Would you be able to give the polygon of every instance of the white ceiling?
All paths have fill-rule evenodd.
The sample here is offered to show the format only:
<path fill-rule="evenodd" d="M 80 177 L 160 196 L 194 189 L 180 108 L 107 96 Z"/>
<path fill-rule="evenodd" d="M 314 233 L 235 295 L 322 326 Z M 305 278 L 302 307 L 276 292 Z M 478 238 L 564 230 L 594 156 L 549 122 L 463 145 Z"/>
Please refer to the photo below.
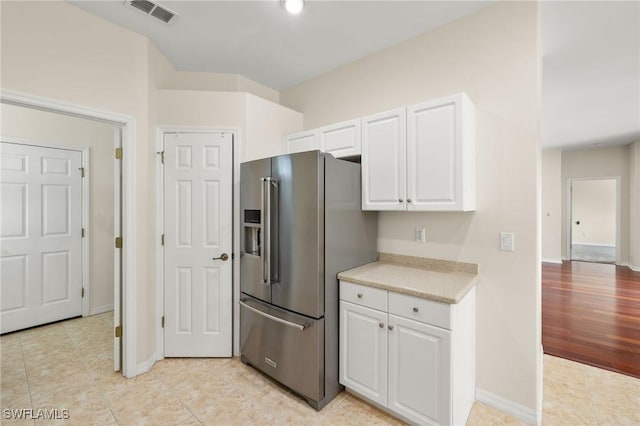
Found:
<path fill-rule="evenodd" d="M 541 16 L 543 56 L 542 125 L 542 147 L 584 147 L 598 145 L 626 144 L 640 139 L 640 1 L 616 2 L 612 1 L 558 2 L 542 2 Z"/>
<path fill-rule="evenodd" d="M 342 1 L 308 0 L 302 13 L 296 17 L 287 14 L 279 1 L 159 1 L 161 5 L 177 13 L 178 17 L 167 26 L 118 0 L 106 1 L 72 1 L 77 6 L 113 22 L 149 37 L 178 70 L 239 74 L 277 90 L 282 90 L 479 10 L 492 1 Z M 543 51 L 542 147 L 622 144 L 640 139 L 640 1 L 615 2 L 605 1 L 543 1 L 541 8 Z"/>
<path fill-rule="evenodd" d="M 180 15 L 167 25 L 119 1 L 71 1 L 77 6 L 113 22 L 149 37 L 177 69 L 184 71 L 197 71 L 239 74 L 279 91 L 437 27 L 478 10 L 486 5 L 489 1 L 329 1 L 309 0 L 299 16 L 288 15 L 280 1 L 160 1 L 156 3 Z"/>

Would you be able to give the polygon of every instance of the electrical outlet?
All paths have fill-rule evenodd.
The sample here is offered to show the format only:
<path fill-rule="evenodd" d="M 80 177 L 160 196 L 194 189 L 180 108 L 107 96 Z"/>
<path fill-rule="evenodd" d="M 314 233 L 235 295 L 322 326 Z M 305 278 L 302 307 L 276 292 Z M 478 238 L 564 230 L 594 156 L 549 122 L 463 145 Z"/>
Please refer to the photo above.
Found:
<path fill-rule="evenodd" d="M 426 241 L 426 232 L 425 227 L 420 227 L 422 228 L 415 228 L 415 240 L 418 242 L 425 243 Z"/>
<path fill-rule="evenodd" d="M 515 238 L 514 233 L 501 232 L 500 235 L 500 250 L 505 251 L 509 251 L 513 252 L 515 247 Z"/>

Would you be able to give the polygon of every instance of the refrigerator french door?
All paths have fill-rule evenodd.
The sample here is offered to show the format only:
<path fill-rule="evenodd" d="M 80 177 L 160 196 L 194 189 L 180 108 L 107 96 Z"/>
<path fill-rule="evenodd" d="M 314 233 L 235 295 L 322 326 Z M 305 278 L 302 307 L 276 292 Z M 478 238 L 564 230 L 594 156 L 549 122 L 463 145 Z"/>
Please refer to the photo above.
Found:
<path fill-rule="evenodd" d="M 249 162 L 241 165 L 241 206 L 242 222 L 240 324 L 240 340 L 242 361 L 258 368 L 305 398 L 315 409 L 320 409 L 343 389 L 338 382 L 338 284 L 336 276 L 339 271 L 376 260 L 376 213 L 361 211 L 360 164 L 335 159 L 318 151 L 311 151 Z"/>

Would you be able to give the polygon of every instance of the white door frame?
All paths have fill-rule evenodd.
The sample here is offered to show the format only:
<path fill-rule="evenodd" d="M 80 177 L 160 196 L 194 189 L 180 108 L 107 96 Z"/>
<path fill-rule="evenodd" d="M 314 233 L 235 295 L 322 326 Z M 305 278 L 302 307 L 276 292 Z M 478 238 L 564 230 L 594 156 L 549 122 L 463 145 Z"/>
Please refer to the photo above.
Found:
<path fill-rule="evenodd" d="M 566 203 L 567 207 L 566 228 L 566 257 L 570 262 L 572 259 L 572 251 L 571 247 L 572 239 L 572 185 L 574 181 L 603 180 L 616 180 L 616 257 L 615 264 L 620 264 L 621 249 L 620 245 L 621 239 L 621 176 L 606 176 L 604 177 L 591 177 L 567 178 L 566 187 Z"/>
<path fill-rule="evenodd" d="M 232 314 L 233 326 L 232 330 L 233 348 L 233 356 L 239 356 L 239 271 L 240 263 L 239 254 L 235 255 L 240 245 L 240 226 L 238 218 L 240 217 L 239 191 L 240 185 L 240 130 L 236 128 L 185 126 L 159 126 L 156 130 L 156 151 L 157 155 L 156 162 L 156 231 L 158 236 L 164 234 L 164 172 L 160 154 L 164 151 L 164 133 L 231 133 L 233 137 L 233 184 L 232 195 L 233 211 L 232 221 L 233 231 L 231 255 L 232 261 L 233 303 Z M 157 360 L 164 360 L 164 329 L 162 325 L 162 318 L 164 314 L 164 251 L 160 237 L 158 237 L 156 248 L 156 311 L 157 315 L 156 328 L 156 350 Z"/>
<path fill-rule="evenodd" d="M 122 265 L 122 355 L 123 361 L 121 367 L 122 372 L 125 377 L 136 377 L 137 310 L 136 274 L 136 147 L 136 121 L 134 117 L 67 102 L 4 89 L 0 93 L 0 102 L 23 107 L 41 110 L 111 123 L 122 126 L 122 145 L 124 153 L 122 162 L 123 196 L 123 219 L 122 228 L 123 232 Z"/>
<path fill-rule="evenodd" d="M 89 200 L 90 194 L 90 178 L 87 173 L 81 181 L 82 205 L 82 227 L 85 231 L 85 235 L 82 239 L 82 286 L 84 290 L 84 295 L 82 300 L 83 306 L 83 310 L 82 317 L 90 316 L 90 297 L 91 291 L 90 268 L 90 236 L 89 221 L 90 215 L 89 208 L 90 204 Z M 2 136 L 2 141 L 14 144 L 70 151 L 80 152 L 82 156 L 81 164 L 85 171 L 88 169 L 90 151 L 90 147 L 71 147 L 44 141 L 35 141 L 30 139 Z"/>

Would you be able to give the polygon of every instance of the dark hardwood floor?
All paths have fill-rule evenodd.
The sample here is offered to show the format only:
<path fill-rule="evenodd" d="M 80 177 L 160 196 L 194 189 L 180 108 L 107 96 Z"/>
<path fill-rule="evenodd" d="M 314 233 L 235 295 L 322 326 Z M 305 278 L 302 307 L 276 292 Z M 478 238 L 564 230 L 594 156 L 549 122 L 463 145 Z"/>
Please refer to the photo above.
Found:
<path fill-rule="evenodd" d="M 640 272 L 635 272 L 626 267 L 604 264 L 565 261 L 562 265 L 543 263 L 542 270 L 542 340 L 545 353 L 576 361 L 640 378 Z"/>

